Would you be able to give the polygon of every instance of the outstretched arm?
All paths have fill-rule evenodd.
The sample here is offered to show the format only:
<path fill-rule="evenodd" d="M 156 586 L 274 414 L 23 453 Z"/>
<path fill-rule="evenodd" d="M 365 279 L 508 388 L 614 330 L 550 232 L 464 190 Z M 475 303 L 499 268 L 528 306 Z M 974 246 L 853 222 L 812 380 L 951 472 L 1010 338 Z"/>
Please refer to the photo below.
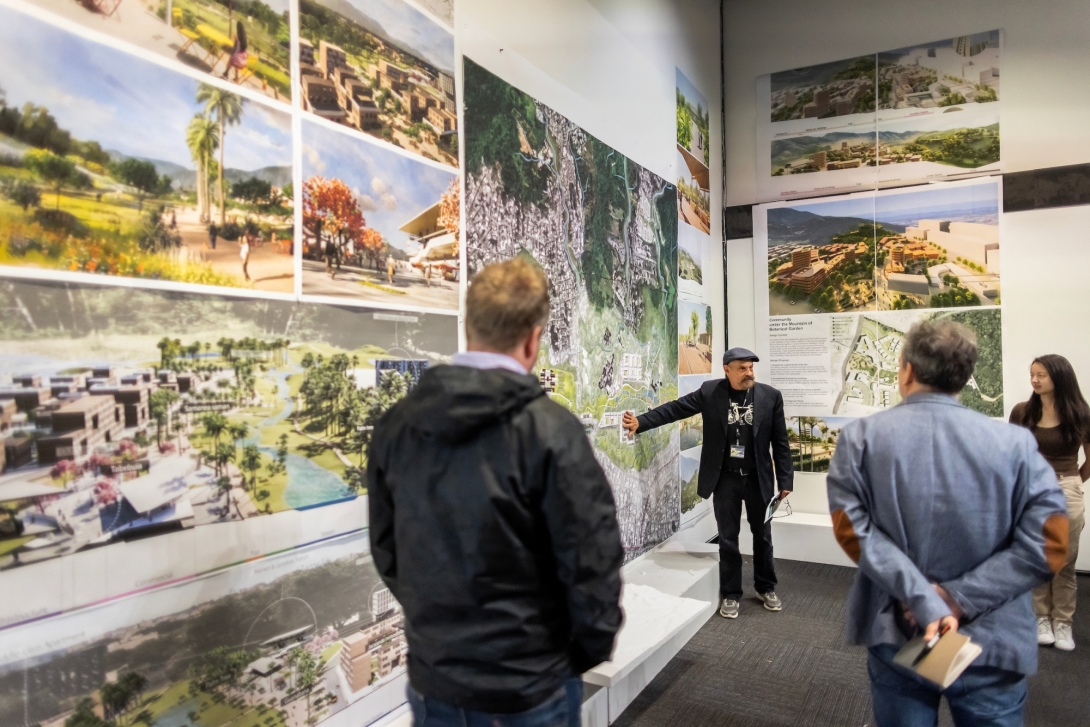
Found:
<path fill-rule="evenodd" d="M 1016 518 L 1010 543 L 973 569 L 958 578 L 941 584 L 970 619 L 1002 605 L 1044 582 L 1061 569 L 1067 558 L 1069 529 L 1065 497 L 1057 484 L 1055 473 L 1038 452 L 1035 440 L 1028 433 L 1019 444 L 1022 453 L 1015 493 Z"/>
<path fill-rule="evenodd" d="M 863 444 L 858 427 L 850 426 L 843 429 L 832 460 L 827 481 L 829 501 L 836 539 L 846 553 L 866 576 L 893 597 L 908 605 L 920 624 L 929 625 L 951 615 L 951 610 L 912 561 L 872 520 L 870 510 L 871 499 L 862 465 Z"/>
<path fill-rule="evenodd" d="M 701 412 L 704 400 L 702 390 L 698 389 L 674 401 L 668 402 L 645 413 L 637 418 L 639 425 L 638 432 L 642 432 L 657 428 L 695 415 Z"/>

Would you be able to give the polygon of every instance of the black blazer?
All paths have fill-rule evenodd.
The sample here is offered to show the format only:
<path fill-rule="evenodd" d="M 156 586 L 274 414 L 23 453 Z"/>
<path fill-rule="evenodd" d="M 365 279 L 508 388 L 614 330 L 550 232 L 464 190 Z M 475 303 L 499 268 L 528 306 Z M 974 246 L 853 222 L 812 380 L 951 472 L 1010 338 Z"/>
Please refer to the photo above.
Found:
<path fill-rule="evenodd" d="M 723 467 L 728 439 L 727 421 L 730 408 L 730 387 L 726 378 L 706 382 L 697 390 L 679 399 L 662 405 L 638 417 L 640 433 L 698 414 L 703 416 L 704 441 L 700 461 L 698 492 L 702 498 L 710 498 L 716 487 Z M 758 480 L 764 500 L 770 501 L 775 494 L 777 482 L 779 491 L 793 491 L 793 465 L 785 420 L 782 395 L 776 388 L 757 382 L 754 388 L 754 450 Z"/>

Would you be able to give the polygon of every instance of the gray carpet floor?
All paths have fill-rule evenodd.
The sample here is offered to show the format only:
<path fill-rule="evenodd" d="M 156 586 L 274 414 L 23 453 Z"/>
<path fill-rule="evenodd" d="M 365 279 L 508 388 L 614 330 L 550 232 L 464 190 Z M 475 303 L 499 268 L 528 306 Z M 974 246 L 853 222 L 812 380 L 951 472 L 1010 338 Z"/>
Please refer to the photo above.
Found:
<path fill-rule="evenodd" d="M 864 649 L 845 644 L 846 599 L 855 569 L 777 560 L 778 592 L 786 605 L 782 613 L 767 613 L 753 595 L 751 561 L 746 557 L 744 581 L 747 589 L 738 620 L 728 620 L 715 615 L 661 672 L 614 723 L 619 727 L 861 727 L 874 725 Z M 1027 721 L 1028 727 L 1083 727 L 1090 724 L 1090 576 L 1080 576 L 1080 611 L 1075 620 L 1076 651 L 1067 653 L 1048 648 L 1040 649 L 1040 673 L 1031 679 Z M 944 706 L 939 725 L 954 725 Z"/>

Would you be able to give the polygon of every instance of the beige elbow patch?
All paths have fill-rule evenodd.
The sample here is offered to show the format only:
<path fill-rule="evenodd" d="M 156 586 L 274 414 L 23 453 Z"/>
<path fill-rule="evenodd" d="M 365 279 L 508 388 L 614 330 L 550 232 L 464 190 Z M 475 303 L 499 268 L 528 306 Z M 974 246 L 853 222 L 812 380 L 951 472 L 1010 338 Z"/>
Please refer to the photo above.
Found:
<path fill-rule="evenodd" d="M 832 513 L 832 518 L 835 538 L 844 551 L 853 562 L 858 563 L 860 558 L 860 549 L 859 540 L 849 517 L 844 510 L 837 510 Z"/>
<path fill-rule="evenodd" d="M 1067 559 L 1069 544 L 1069 520 L 1065 514 L 1055 513 L 1049 516 L 1044 525 L 1043 532 L 1045 543 L 1045 555 L 1050 569 L 1054 575 L 1061 570 Z"/>

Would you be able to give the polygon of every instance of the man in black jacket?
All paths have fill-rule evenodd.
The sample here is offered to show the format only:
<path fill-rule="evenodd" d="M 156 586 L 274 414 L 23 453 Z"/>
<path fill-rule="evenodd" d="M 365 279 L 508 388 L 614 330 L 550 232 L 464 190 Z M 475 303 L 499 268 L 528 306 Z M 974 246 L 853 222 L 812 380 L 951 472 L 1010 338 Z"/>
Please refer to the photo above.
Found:
<path fill-rule="evenodd" d="M 786 498 L 793 488 L 793 467 L 784 414 L 782 395 L 775 388 L 755 381 L 753 365 L 759 358 L 745 348 L 733 348 L 724 355 L 725 379 L 705 382 L 699 389 L 675 401 L 666 403 L 638 417 L 626 412 L 623 424 L 632 433 L 649 430 L 698 414 L 703 416 L 704 439 L 700 461 L 698 492 L 702 499 L 714 495 L 713 506 L 719 532 L 721 616 L 736 619 L 742 594 L 741 559 L 738 542 L 743 501 L 753 537 L 755 589 L 765 608 L 771 611 L 781 611 L 782 603 L 774 591 L 777 581 L 774 569 L 771 522 L 765 522 L 767 508 L 774 497 Z"/>
<path fill-rule="evenodd" d="M 549 313 L 548 283 L 540 270 L 518 259 L 487 267 L 473 280 L 467 295 L 467 353 L 456 355 L 453 365 L 428 369 L 410 394 L 381 420 L 372 443 L 367 468 L 371 546 L 376 568 L 405 611 L 411 705 L 417 727 L 442 727 L 457 724 L 579 725 L 583 673 L 609 658 L 623 617 L 619 606 L 623 553 L 612 492 L 578 418 L 546 397 L 536 378 L 527 374 L 538 358 L 540 338 Z"/>

